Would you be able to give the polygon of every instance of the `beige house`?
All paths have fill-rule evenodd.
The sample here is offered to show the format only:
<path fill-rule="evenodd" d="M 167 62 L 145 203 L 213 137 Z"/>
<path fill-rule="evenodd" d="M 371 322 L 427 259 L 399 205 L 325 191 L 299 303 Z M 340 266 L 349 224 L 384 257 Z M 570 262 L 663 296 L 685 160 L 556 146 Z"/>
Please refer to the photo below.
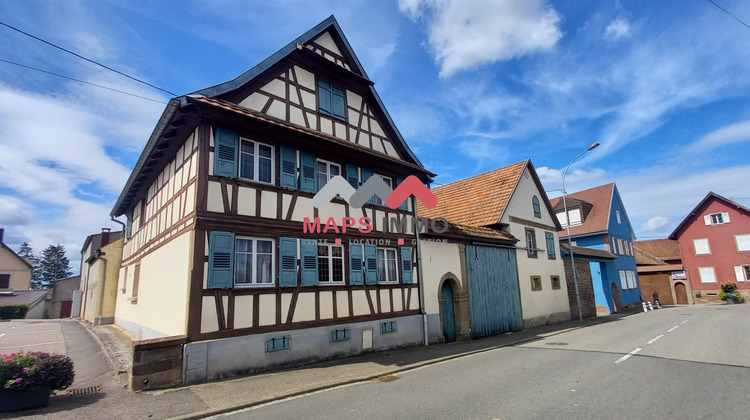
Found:
<path fill-rule="evenodd" d="M 422 343 L 424 318 L 420 308 L 416 242 L 412 222 L 413 202 L 405 200 L 393 207 L 386 204 L 387 194 L 412 175 L 425 190 L 434 174 L 425 169 L 402 138 L 334 17 L 330 17 L 234 80 L 170 100 L 110 215 L 127 219 L 114 322 L 140 339 L 159 339 L 158 344 L 136 344 L 136 351 L 169 345 L 173 360 L 138 367 L 134 383 L 190 383 L 397 346 Z M 356 205 L 351 204 L 355 190 L 372 193 Z M 390 230 L 392 220 L 407 227 L 402 233 Z M 319 193 L 327 203 L 313 202 Z"/>
<path fill-rule="evenodd" d="M 438 198 L 438 205 L 430 210 L 420 205 L 418 215 L 432 218 L 442 217 L 453 223 L 493 229 L 508 233 L 519 241 L 516 245 L 515 259 L 524 328 L 570 320 L 570 313 L 564 267 L 560 251 L 557 231 L 561 228 L 530 160 L 525 160 L 505 167 L 437 187 L 432 190 Z M 425 287 L 427 297 L 432 292 L 437 292 L 439 278 L 431 275 Z M 448 262 L 457 257 L 436 254 L 433 259 Z M 423 253 L 425 259 L 431 258 L 432 249 Z"/>
<path fill-rule="evenodd" d="M 122 259 L 123 237 L 123 232 L 110 232 L 110 229 L 104 228 L 101 233 L 87 236 L 81 251 L 80 289 L 82 293 L 80 318 L 95 325 L 110 324 L 114 322 L 118 283 L 118 277 Z"/>
<path fill-rule="evenodd" d="M 29 290 L 31 285 L 32 268 L 32 264 L 18 256 L 14 251 L 3 242 L 4 229 L 0 229 L 0 292 L 7 291 L 22 291 Z"/>

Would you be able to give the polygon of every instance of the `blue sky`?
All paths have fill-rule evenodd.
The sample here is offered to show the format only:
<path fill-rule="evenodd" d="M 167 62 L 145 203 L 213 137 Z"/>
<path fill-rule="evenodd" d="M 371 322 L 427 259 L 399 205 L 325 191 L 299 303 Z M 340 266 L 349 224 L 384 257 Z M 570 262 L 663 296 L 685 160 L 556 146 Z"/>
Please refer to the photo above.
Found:
<path fill-rule="evenodd" d="M 602 145 L 577 161 L 565 181 L 568 192 L 616 181 L 638 239 L 665 237 L 710 190 L 750 207 L 750 48 L 750 30 L 706 0 L 638 1 L 445 0 L 355 1 L 64 1 L 7 0 L 0 2 L 1 21 L 180 95 L 231 79 L 250 68 L 333 13 L 405 138 L 425 166 L 437 173 L 439 185 L 531 157 L 550 196 L 559 195 L 561 173 L 571 158 L 596 140 Z M 5 242 L 15 249 L 27 240 L 38 253 L 51 242 L 64 244 L 76 272 L 80 263 L 78 252 L 86 236 L 106 227 L 118 228 L 108 215 L 162 110 L 169 96 L 52 48 L 5 27 L 0 27 L 0 58 L 154 99 L 148 101 L 0 62 L 0 227 L 5 228 Z M 719 5 L 750 24 L 750 3 L 738 0 L 716 0 Z"/>

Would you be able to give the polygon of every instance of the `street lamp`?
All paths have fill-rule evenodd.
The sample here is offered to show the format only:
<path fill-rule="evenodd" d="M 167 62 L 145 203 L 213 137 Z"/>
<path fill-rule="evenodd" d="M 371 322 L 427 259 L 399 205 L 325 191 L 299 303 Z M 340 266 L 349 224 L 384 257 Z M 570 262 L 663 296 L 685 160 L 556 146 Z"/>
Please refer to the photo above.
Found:
<path fill-rule="evenodd" d="M 582 313 L 578 283 L 578 279 L 575 267 L 574 255 L 573 254 L 572 243 L 570 231 L 570 221 L 566 203 L 565 178 L 569 168 L 575 160 L 585 153 L 599 146 L 599 142 L 595 142 L 586 149 L 574 157 L 567 166 L 563 174 L 561 188 L 563 195 L 563 200 L 566 224 L 567 236 L 571 261 L 576 299 L 578 312 L 579 321 L 583 322 Z"/>

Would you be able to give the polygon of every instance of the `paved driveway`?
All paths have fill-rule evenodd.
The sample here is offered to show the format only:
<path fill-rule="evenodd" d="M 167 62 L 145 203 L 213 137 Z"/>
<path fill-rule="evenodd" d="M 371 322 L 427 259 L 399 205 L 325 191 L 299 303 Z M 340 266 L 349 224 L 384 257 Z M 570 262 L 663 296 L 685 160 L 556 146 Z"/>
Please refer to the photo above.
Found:
<path fill-rule="evenodd" d="M 0 354 L 5 354 L 30 351 L 42 351 L 59 354 L 66 354 L 67 350 L 61 325 L 61 321 L 33 320 L 15 320 L 6 322 L 0 322 Z"/>

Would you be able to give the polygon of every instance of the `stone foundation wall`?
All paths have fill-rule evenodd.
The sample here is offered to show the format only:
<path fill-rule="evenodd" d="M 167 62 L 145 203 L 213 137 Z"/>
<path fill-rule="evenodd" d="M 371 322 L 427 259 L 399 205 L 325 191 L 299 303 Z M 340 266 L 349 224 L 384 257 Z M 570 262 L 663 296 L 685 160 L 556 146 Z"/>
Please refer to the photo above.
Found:
<path fill-rule="evenodd" d="M 183 377 L 183 348 L 186 341 L 186 336 L 170 337 L 137 341 L 133 343 L 133 362 L 129 382 L 130 388 L 134 390 L 144 390 L 166 388 L 181 385 Z"/>

